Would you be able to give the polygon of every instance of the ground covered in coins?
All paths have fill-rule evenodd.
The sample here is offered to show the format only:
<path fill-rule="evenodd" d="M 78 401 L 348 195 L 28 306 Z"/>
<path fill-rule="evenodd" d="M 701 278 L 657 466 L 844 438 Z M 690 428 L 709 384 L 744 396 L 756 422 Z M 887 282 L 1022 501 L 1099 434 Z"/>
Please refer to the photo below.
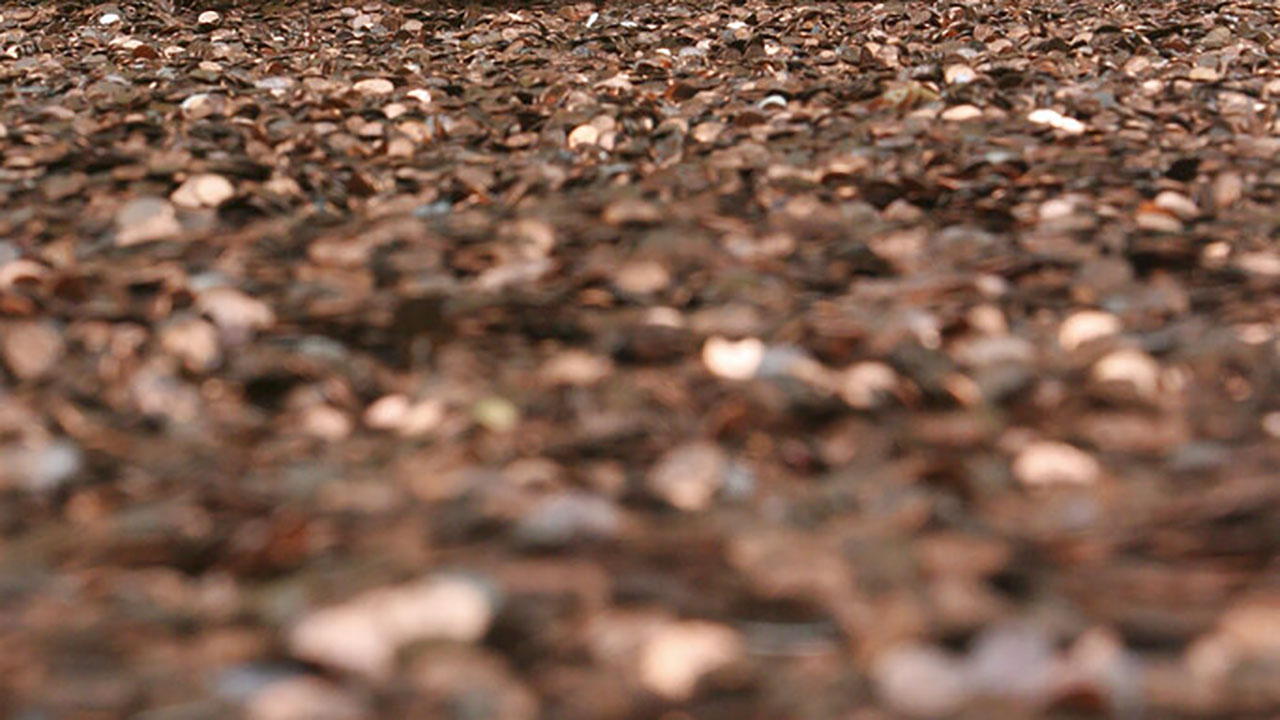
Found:
<path fill-rule="evenodd" d="M 317 720 L 416 718 L 507 720 L 1273 717 L 1280 709 L 1280 377 L 1277 366 L 1280 206 L 1280 10 L 1268 2 L 689 1 L 512 5 L 136 2 L 10 2 L 0 16 L 0 716 L 31 720 L 78 718 Z"/>

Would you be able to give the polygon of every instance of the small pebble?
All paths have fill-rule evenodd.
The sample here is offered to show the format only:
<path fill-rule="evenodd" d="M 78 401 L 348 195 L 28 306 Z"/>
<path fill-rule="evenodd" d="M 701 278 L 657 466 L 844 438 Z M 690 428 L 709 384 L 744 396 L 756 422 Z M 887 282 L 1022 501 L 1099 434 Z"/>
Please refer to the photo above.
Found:
<path fill-rule="evenodd" d="M 47 493 L 57 490 L 79 473 L 84 463 L 83 452 L 73 441 L 63 439 L 0 448 L 0 489 L 12 485 L 33 493 Z"/>
<path fill-rule="evenodd" d="M 935 718 L 949 716 L 960 710 L 969 698 L 970 687 L 963 662 L 934 647 L 917 643 L 893 647 L 876 658 L 870 672 L 871 678 L 878 695 L 891 708 L 907 716 L 918 718 Z"/>
<path fill-rule="evenodd" d="M 1076 135 L 1084 133 L 1087 129 L 1086 125 L 1077 119 L 1063 115 L 1051 109 L 1039 109 L 1030 113 L 1026 118 L 1033 124 L 1048 126 L 1070 135 Z"/>
<path fill-rule="evenodd" d="M 1228 171 L 1220 174 L 1216 177 L 1212 185 L 1211 192 L 1215 208 L 1221 210 L 1229 208 L 1237 203 L 1244 197 L 1245 187 L 1244 179 L 1238 172 Z"/>
<path fill-rule="evenodd" d="M 473 642 L 484 636 L 496 612 L 494 593 L 476 581 L 462 576 L 441 575 L 427 578 L 415 583 L 370 591 L 341 604 L 313 611 L 299 620 L 288 632 L 288 647 L 296 657 L 328 667 L 372 677 L 386 677 L 393 668 L 398 649 L 406 644 L 431 640 L 462 642 Z"/>
<path fill-rule="evenodd" d="M 600 130 L 589 122 L 575 127 L 567 136 L 567 144 L 570 149 L 576 149 L 596 145 L 600 137 Z"/>
<path fill-rule="evenodd" d="M 366 409 L 363 418 L 365 425 L 375 430 L 394 430 L 400 427 L 407 417 L 412 406 L 409 398 L 402 394 L 388 394 L 371 403 Z"/>
<path fill-rule="evenodd" d="M 1090 485 L 1096 482 L 1101 474 L 1101 468 L 1097 460 L 1087 453 L 1069 444 L 1050 441 L 1032 442 L 1018 454 L 1013 462 L 1012 470 L 1015 477 L 1026 486 L 1045 487 L 1055 485 Z"/>
<path fill-rule="evenodd" d="M 868 361 L 853 365 L 844 372 L 839 385 L 839 392 L 843 400 L 855 409 L 869 409 L 879 406 L 892 396 L 899 383 L 898 375 L 891 366 L 880 362 Z"/>
<path fill-rule="evenodd" d="M 1091 372 L 1092 379 L 1096 382 L 1104 384 L 1120 384 L 1128 387 L 1139 397 L 1150 400 L 1158 394 L 1161 368 L 1158 362 L 1146 353 L 1135 349 L 1120 349 L 1107 354 L 1095 363 Z"/>
<path fill-rule="evenodd" d="M 204 373 L 213 369 L 223 361 L 219 335 L 216 328 L 206 320 L 190 315 L 179 315 L 162 326 L 158 333 L 159 345 L 164 351 L 181 359 L 185 368 L 193 373 Z"/>
<path fill-rule="evenodd" d="M 606 379 L 613 371 L 613 364 L 610 358 L 575 349 L 571 349 L 558 353 L 543 364 L 539 371 L 540 380 L 550 385 L 583 386 L 592 385 Z"/>
<path fill-rule="evenodd" d="M 169 239 L 179 234 L 182 228 L 178 220 L 175 208 L 168 200 L 156 197 L 143 197 L 134 200 L 122 207 L 115 216 L 116 234 L 116 244 L 124 246 Z"/>
<path fill-rule="evenodd" d="M 724 485 L 726 472 L 729 466 L 727 454 L 716 445 L 704 442 L 695 442 L 676 447 L 663 456 L 648 473 L 647 486 L 653 494 L 675 508 L 690 512 L 706 510 Z"/>
<path fill-rule="evenodd" d="M 65 353 L 65 343 L 60 330 L 49 323 L 33 321 L 19 321 L 14 323 L 0 326 L 0 358 L 12 374 L 20 381 L 30 381 L 39 379 L 54 369 Z"/>
<path fill-rule="evenodd" d="M 968 673 L 974 690 L 988 696 L 1036 704 L 1045 702 L 1053 688 L 1058 661 L 1052 639 L 1043 629 L 1033 624 L 1015 622 L 999 624 L 987 629 L 979 635 L 970 651 L 967 662 Z"/>
<path fill-rule="evenodd" d="M 198 293 L 196 299 L 196 307 L 204 314 L 209 317 L 225 338 L 237 341 L 245 340 L 251 333 L 269 328 L 275 323 L 275 313 L 267 304 L 248 295 L 237 289 L 224 286 L 216 286 Z"/>
<path fill-rule="evenodd" d="M 1177 233 L 1183 230 L 1184 224 L 1177 216 L 1160 208 L 1141 209 L 1134 218 L 1138 229 L 1159 233 Z"/>
<path fill-rule="evenodd" d="M 217 109 L 218 104 L 212 95 L 205 93 L 195 93 L 184 99 L 180 106 L 183 117 L 188 120 L 198 120 L 211 116 Z"/>
<path fill-rule="evenodd" d="M 198 28 L 207 30 L 217 26 L 221 21 L 221 16 L 217 11 L 211 10 L 207 10 L 199 14 L 197 21 Z"/>
<path fill-rule="evenodd" d="M 607 540 L 617 536 L 621 522 L 617 508 L 606 498 L 583 492 L 568 492 L 543 499 L 518 521 L 514 530 L 515 539 L 523 545 L 537 547 L 563 547 L 575 542 Z"/>
<path fill-rule="evenodd" d="M 395 88 L 394 84 L 389 80 L 381 78 L 371 78 L 356 82 L 352 87 L 357 93 L 366 96 L 383 96 L 391 94 Z"/>
<path fill-rule="evenodd" d="M 302 410 L 296 421 L 298 429 L 302 432 L 315 438 L 331 442 L 336 442 L 345 438 L 350 434 L 353 428 L 353 423 L 344 412 L 328 404 L 316 404 Z"/>
<path fill-rule="evenodd" d="M 1195 202 L 1190 198 L 1178 192 L 1166 190 L 1158 194 L 1153 201 L 1156 206 L 1172 214 L 1181 220 L 1188 221 L 1199 215 L 1200 211 Z"/>
<path fill-rule="evenodd" d="M 520 410 L 509 400 L 500 396 L 490 396 L 478 400 L 472 407 L 472 416 L 476 423 L 494 433 L 504 433 L 514 429 L 520 422 Z"/>
<path fill-rule="evenodd" d="M 1059 329 L 1058 338 L 1059 345 L 1065 350 L 1072 351 L 1092 341 L 1118 334 L 1124 328 L 1118 317 L 1107 312 L 1095 310 L 1082 310 L 1074 313 L 1064 320 Z"/>
<path fill-rule="evenodd" d="M 963 104 L 948 108 L 940 114 L 940 118 L 945 121 L 954 122 L 966 122 L 979 119 L 983 116 L 982 110 L 974 105 L 967 104 Z"/>
<path fill-rule="evenodd" d="M 713 336 L 707 340 L 702 349 L 702 360 L 707 369 L 716 376 L 732 380 L 746 380 L 755 376 L 763 361 L 766 348 L 763 342 L 755 338 L 747 338 L 737 341 L 718 336 Z"/>
<path fill-rule="evenodd" d="M 617 270 L 613 280 L 614 286 L 626 293 L 634 295 L 651 295 L 665 290 L 670 284 L 672 280 L 670 273 L 664 265 L 655 261 L 633 261 L 625 264 Z"/>
<path fill-rule="evenodd" d="M 944 71 L 944 79 L 947 84 L 956 85 L 962 85 L 972 82 L 976 77 L 976 73 L 971 67 L 961 64 L 954 64 L 946 67 Z"/>
<path fill-rule="evenodd" d="M 709 673 L 738 661 L 745 656 L 745 642 L 738 632 L 726 626 L 704 621 L 669 622 L 650 637 L 641 650 L 639 672 L 641 682 L 647 689 L 669 700 L 680 701 L 692 697 L 700 680 Z"/>
<path fill-rule="evenodd" d="M 176 206 L 189 209 L 216 208 L 234 197 L 236 192 L 234 185 L 226 178 L 220 175 L 209 173 L 192 175 L 170 195 L 170 201 Z"/>

